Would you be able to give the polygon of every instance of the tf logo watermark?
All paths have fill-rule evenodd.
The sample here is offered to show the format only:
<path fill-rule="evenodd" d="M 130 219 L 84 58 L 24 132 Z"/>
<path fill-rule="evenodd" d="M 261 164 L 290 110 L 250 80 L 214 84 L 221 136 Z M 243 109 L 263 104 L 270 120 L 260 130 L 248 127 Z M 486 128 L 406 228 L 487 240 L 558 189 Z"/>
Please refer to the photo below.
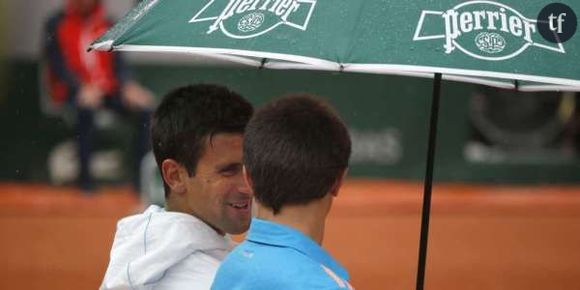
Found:
<path fill-rule="evenodd" d="M 540 12 L 537 19 L 539 32 L 545 39 L 553 43 L 562 43 L 567 41 L 575 35 L 577 28 L 577 18 L 575 12 L 567 5 L 560 3 L 552 3 L 543 8 Z"/>
<path fill-rule="evenodd" d="M 537 19 L 528 16 L 514 8 L 496 1 L 476 0 L 460 3 L 455 6 L 443 11 L 423 10 L 420 15 L 413 39 L 413 41 L 439 40 L 443 42 L 444 53 L 449 54 L 459 51 L 474 58 L 491 61 L 498 61 L 510 59 L 523 53 L 529 48 L 533 47 L 548 50 L 559 53 L 566 53 L 563 43 L 572 37 L 576 30 L 576 16 L 570 7 L 559 3 L 550 4 L 543 9 Z"/>

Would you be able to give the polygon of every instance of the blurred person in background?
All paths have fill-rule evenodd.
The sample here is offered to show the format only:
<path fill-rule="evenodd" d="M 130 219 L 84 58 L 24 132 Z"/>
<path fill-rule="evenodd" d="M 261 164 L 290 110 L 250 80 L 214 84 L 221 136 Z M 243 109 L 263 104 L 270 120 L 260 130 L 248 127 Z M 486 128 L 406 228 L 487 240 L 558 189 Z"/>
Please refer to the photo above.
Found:
<path fill-rule="evenodd" d="M 312 289 L 351 289 L 348 272 L 321 247 L 326 219 L 334 199 L 337 195 L 347 171 L 351 150 L 351 141 L 344 123 L 329 105 L 309 95 L 292 95 L 271 102 L 259 109 L 248 124 L 244 138 L 244 176 L 254 195 L 257 217 L 253 219 L 245 241 L 229 254 L 220 267 L 212 286 L 214 290 L 249 289 L 255 290 Z"/>
<path fill-rule="evenodd" d="M 119 54 L 106 52 L 86 52 L 89 44 L 109 29 L 112 24 L 106 17 L 104 6 L 100 0 L 67 0 L 63 9 L 51 16 L 45 26 L 43 57 L 47 67 L 48 90 L 53 104 L 74 108 L 79 160 L 79 185 L 84 192 L 91 192 L 95 186 L 89 170 L 95 130 L 95 112 L 101 108 L 109 108 L 122 115 L 135 117 L 138 122 L 136 140 L 134 172 L 134 188 L 139 191 L 139 162 L 149 149 L 149 120 L 154 101 L 152 94 L 134 81 Z"/>
<path fill-rule="evenodd" d="M 213 85 L 197 85 L 179 88 L 166 95 L 154 113 L 151 126 L 152 145 L 157 164 L 163 178 L 165 195 L 165 209 L 153 204 L 143 213 L 122 219 L 118 223 L 109 263 L 101 289 L 209 289 L 218 266 L 232 247 L 232 242 L 226 234 L 241 234 L 248 229 L 251 217 L 251 195 L 242 177 L 242 146 L 245 127 L 253 112 L 252 105 L 236 93 L 224 87 Z"/>

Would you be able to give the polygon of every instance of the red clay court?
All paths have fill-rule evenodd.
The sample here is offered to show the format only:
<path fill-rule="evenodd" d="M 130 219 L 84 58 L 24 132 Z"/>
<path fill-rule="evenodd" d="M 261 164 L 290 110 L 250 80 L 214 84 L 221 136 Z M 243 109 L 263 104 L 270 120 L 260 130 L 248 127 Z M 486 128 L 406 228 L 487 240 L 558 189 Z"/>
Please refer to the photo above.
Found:
<path fill-rule="evenodd" d="M 425 289 L 513 290 L 580 289 L 580 186 L 510 186 L 451 184 L 437 184 L 434 189 Z M 54 290 L 59 289 L 97 289 L 105 271 L 117 219 L 142 210 L 143 206 L 126 187 L 104 188 L 92 197 L 84 197 L 75 189 L 36 184 L 2 183 L 0 187 L 0 249 L 3 262 L 1 267 L 0 289 Z M 345 185 L 336 201 L 327 225 L 324 246 L 349 269 L 355 289 L 382 289 L 407 290 L 415 288 L 422 188 L 422 182 L 413 182 L 351 179 Z"/>

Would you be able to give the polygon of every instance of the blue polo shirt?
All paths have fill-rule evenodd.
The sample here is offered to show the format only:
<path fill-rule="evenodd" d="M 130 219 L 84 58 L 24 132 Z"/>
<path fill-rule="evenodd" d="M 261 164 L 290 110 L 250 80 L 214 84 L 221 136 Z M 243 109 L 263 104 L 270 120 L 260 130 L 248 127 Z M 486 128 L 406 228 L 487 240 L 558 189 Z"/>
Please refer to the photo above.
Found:
<path fill-rule="evenodd" d="M 349 277 L 347 271 L 313 240 L 299 231 L 287 226 L 265 220 L 253 218 L 246 240 L 235 248 L 225 259 L 218 270 L 211 290 L 239 290 L 243 289 L 262 290 L 279 290 L 294 289 L 298 290 L 317 289 L 353 289 L 348 283 Z"/>

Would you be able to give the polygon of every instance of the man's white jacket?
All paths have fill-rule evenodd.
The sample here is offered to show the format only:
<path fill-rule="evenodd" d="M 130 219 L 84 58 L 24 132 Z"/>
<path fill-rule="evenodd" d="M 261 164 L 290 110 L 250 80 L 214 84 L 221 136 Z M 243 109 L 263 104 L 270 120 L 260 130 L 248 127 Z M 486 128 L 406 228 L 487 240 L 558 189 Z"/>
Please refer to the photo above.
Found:
<path fill-rule="evenodd" d="M 168 212 L 156 205 L 152 205 L 144 213 L 124 218 L 117 223 L 117 230 L 111 252 L 109 264 L 100 290 L 115 290 L 126 289 L 139 290 L 144 289 L 157 290 L 188 289 L 193 290 L 210 289 L 215 274 L 220 263 L 232 248 L 232 242 L 227 238 L 220 235 L 205 223 L 191 215 L 177 212 Z"/>

